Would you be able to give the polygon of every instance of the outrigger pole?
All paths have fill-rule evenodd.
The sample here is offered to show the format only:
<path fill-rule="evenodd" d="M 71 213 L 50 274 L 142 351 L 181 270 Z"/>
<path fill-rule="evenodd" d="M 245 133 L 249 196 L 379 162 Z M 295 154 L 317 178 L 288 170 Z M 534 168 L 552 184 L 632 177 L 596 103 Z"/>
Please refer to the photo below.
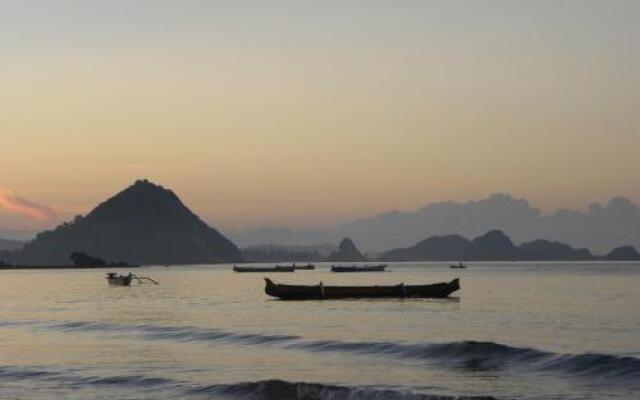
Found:
<path fill-rule="evenodd" d="M 146 283 L 142 281 L 149 281 L 154 284 L 157 285 L 159 285 L 159 283 L 151 278 L 147 277 L 138 277 L 138 276 L 134 274 L 133 277 L 137 280 L 139 284 L 141 284 Z"/>

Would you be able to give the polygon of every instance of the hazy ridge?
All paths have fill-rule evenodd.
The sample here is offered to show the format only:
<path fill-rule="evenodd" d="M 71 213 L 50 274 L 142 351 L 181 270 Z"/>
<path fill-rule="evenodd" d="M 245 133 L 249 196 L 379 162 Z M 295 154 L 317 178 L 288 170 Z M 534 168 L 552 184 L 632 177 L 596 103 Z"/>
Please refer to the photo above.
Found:
<path fill-rule="evenodd" d="M 544 238 L 551 241 L 557 241 L 579 248 L 586 248 L 597 254 L 605 254 L 618 246 L 631 245 L 640 249 L 640 207 L 624 197 L 615 197 L 603 205 L 594 202 L 586 211 L 560 209 L 550 214 L 545 214 L 530 205 L 527 200 L 515 198 L 509 194 L 497 193 L 483 199 L 466 202 L 449 201 L 433 203 L 414 211 L 394 211 L 352 221 L 334 230 L 296 230 L 280 227 L 263 228 L 230 234 L 231 238 L 241 246 L 257 244 L 289 244 L 306 245 L 329 242 L 336 243 L 343 237 L 350 237 L 366 252 L 379 252 L 394 248 L 410 246 L 430 236 L 456 234 L 468 237 L 475 237 L 495 229 L 505 232 L 518 244 Z"/>

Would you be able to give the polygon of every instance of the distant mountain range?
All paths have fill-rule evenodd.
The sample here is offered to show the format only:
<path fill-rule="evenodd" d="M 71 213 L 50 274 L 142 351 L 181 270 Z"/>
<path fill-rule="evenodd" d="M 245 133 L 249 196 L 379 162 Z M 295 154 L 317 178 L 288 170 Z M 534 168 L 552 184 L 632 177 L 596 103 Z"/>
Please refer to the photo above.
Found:
<path fill-rule="evenodd" d="M 283 228 L 264 228 L 232 234 L 233 239 L 244 246 L 261 243 L 307 245 L 317 243 L 336 242 L 344 237 L 350 237 L 368 252 L 381 252 L 389 249 L 409 246 L 427 237 L 438 235 L 457 234 L 468 237 L 476 237 L 495 228 L 505 232 L 518 243 L 531 241 L 541 238 L 564 243 L 576 248 L 587 248 L 601 255 L 622 244 L 627 244 L 640 248 L 640 207 L 623 197 L 615 197 L 604 205 L 593 203 L 586 212 L 562 209 L 550 214 L 543 214 L 523 199 L 517 199 L 508 194 L 496 193 L 485 199 L 460 203 L 451 201 L 430 204 L 415 211 L 395 211 L 357 220 L 346 224 L 337 229 L 324 231 L 294 230 Z"/>
<path fill-rule="evenodd" d="M 602 256 L 592 254 L 588 249 L 578 248 L 559 242 L 540 239 L 516 245 L 506 234 L 498 230 L 493 230 L 471 240 L 459 235 L 432 236 L 409 247 L 393 249 L 382 253 L 375 257 L 365 257 L 358 249 L 353 241 L 348 238 L 342 240 L 338 249 L 327 257 L 317 253 L 287 251 L 285 247 L 274 245 L 268 247 L 269 253 L 257 253 L 251 250 L 243 250 L 244 257 L 254 262 L 289 262 L 296 261 L 337 262 L 357 262 L 376 261 L 395 262 L 418 261 L 595 261 L 640 261 L 640 255 L 633 246 L 621 246 Z"/>
<path fill-rule="evenodd" d="M 386 261 L 454 261 L 458 260 L 473 261 L 593 261 L 597 260 L 618 261 L 640 261 L 640 255 L 633 246 L 624 246 L 616 248 L 604 256 L 596 256 L 586 249 L 576 249 L 566 244 L 540 239 L 516 246 L 509 237 L 499 230 L 494 230 L 472 240 L 456 235 L 432 236 L 410 247 L 394 249 L 381 254 L 380 259 Z"/>
<path fill-rule="evenodd" d="M 99 205 L 84 217 L 78 216 L 75 220 L 39 234 L 29 243 L 0 240 L 0 261 L 24 265 L 70 265 L 69 255 L 74 252 L 81 252 L 113 263 L 124 262 L 132 264 L 182 264 L 240 262 L 244 259 L 254 262 L 307 261 L 362 262 L 372 259 L 388 261 L 437 261 L 474 260 L 535 261 L 640 260 L 634 241 L 640 236 L 639 208 L 628 200 L 621 198 L 612 199 L 605 207 L 593 204 L 587 213 L 561 211 L 545 217 L 523 200 L 517 200 L 508 195 L 497 194 L 483 200 L 466 203 L 451 202 L 434 204 L 412 213 L 389 213 L 351 223 L 332 233 L 310 233 L 276 230 L 282 240 L 301 242 L 310 238 L 344 237 L 338 246 L 328 245 L 307 246 L 274 244 L 248 247 L 241 252 L 236 245 L 189 210 L 172 191 L 145 180 L 139 181 Z M 387 250 L 366 258 L 353 241 L 366 247 Z M 604 256 L 595 256 L 586 245 L 576 246 L 576 242 L 599 243 L 591 247 Z M 494 225 L 507 227 L 508 236 L 502 229 L 482 229 Z M 353 235 L 337 236 L 350 231 Z M 572 240 L 560 240 L 556 237 L 566 237 Z"/>
<path fill-rule="evenodd" d="M 31 265 L 63 265 L 70 264 L 69 255 L 74 252 L 82 252 L 113 262 L 122 261 L 133 264 L 182 264 L 236 262 L 242 261 L 241 252 L 233 243 L 190 211 L 172 191 L 145 180 L 140 180 L 131 186 L 99 205 L 84 217 L 78 216 L 73 222 L 62 224 L 53 230 L 40 233 L 34 240 L 28 243 L 20 250 L 0 252 L 0 259 L 16 264 Z"/>

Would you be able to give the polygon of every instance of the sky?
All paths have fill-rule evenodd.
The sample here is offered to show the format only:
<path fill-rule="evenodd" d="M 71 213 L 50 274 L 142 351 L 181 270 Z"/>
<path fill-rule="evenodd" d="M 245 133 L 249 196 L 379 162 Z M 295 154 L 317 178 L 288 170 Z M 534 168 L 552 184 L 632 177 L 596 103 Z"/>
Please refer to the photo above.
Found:
<path fill-rule="evenodd" d="M 197 214 L 218 227 L 231 230 L 273 225 L 320 229 L 384 211 L 414 209 L 431 202 L 449 199 L 465 201 L 500 191 L 523 197 L 545 211 L 561 207 L 581 209 L 619 194 L 640 202 L 640 1 L 373 1 L 194 1 L 0 0 L 0 232 L 38 230 L 85 212 L 141 177 L 173 189 Z"/>

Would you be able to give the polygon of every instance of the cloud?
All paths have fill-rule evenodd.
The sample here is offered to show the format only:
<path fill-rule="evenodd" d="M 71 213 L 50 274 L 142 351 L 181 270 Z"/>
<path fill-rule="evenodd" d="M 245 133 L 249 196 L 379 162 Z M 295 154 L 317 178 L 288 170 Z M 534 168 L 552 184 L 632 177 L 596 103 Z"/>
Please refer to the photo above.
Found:
<path fill-rule="evenodd" d="M 6 189 L 0 188 L 0 207 L 6 210 L 10 213 L 23 215 L 39 222 L 45 223 L 57 219 L 57 212 L 51 208 L 14 195 L 12 192 Z"/>

